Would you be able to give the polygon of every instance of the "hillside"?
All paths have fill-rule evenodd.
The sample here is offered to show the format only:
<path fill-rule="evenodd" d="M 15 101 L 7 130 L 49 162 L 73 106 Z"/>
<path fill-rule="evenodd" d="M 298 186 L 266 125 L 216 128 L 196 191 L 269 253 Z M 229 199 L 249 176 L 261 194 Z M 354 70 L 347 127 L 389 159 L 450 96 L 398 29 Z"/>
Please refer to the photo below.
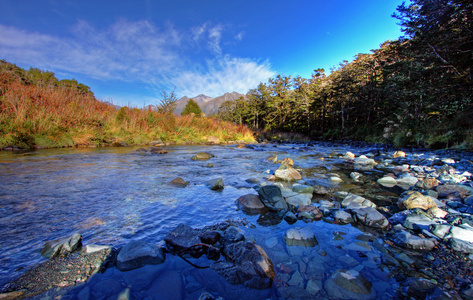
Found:
<path fill-rule="evenodd" d="M 177 105 L 175 111 L 174 109 L 174 114 L 180 115 L 182 111 L 187 103 L 189 99 L 193 99 L 200 107 L 203 113 L 207 116 L 218 113 L 218 109 L 222 103 L 226 101 L 235 100 L 245 95 L 234 92 L 231 93 L 226 93 L 223 95 L 214 98 L 201 94 L 195 97 L 189 98 L 185 96 L 179 99 L 176 103 Z"/>
<path fill-rule="evenodd" d="M 120 145 L 141 145 L 157 140 L 171 144 L 206 143 L 209 136 L 216 136 L 222 141 L 253 141 L 252 132 L 246 128 L 228 123 L 206 118 L 184 117 L 157 112 L 150 109 L 142 109 L 123 107 L 119 108 L 96 99 L 90 88 L 74 80 L 58 80 L 52 72 L 32 68 L 27 71 L 13 64 L 0 59 L 0 149 L 10 146 L 16 146 L 20 148 L 37 148 Z M 203 103 L 212 98 L 201 95 L 196 98 Z"/>

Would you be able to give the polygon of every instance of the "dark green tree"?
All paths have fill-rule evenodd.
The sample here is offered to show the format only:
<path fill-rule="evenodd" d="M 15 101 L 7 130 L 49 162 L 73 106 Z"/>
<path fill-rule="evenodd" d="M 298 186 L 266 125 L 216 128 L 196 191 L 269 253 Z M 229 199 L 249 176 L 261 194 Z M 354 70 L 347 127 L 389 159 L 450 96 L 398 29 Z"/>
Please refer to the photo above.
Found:
<path fill-rule="evenodd" d="M 193 99 L 189 99 L 184 109 L 181 113 L 181 116 L 187 115 L 192 113 L 196 115 L 196 116 L 200 116 L 202 112 L 199 106 Z"/>
<path fill-rule="evenodd" d="M 157 106 L 158 110 L 158 112 L 166 114 L 172 114 L 176 108 L 178 99 L 176 95 L 174 90 L 170 93 L 169 94 L 166 90 L 162 89 L 161 97 L 160 102 Z"/>

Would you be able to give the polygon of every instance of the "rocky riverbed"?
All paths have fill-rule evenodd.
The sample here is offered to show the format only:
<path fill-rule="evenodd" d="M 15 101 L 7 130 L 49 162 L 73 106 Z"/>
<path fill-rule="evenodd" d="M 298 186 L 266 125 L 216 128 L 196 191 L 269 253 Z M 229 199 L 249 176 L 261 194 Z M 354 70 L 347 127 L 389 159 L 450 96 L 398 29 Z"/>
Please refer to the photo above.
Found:
<path fill-rule="evenodd" d="M 236 156 L 240 150 L 245 156 L 257 156 L 261 176 L 245 178 L 214 177 L 200 184 L 212 193 L 222 193 L 227 189 L 237 189 L 240 195 L 232 201 L 232 209 L 238 210 L 231 220 L 200 227 L 182 224 L 168 230 L 161 241 L 150 241 L 145 238 L 134 240 L 120 247 L 73 246 L 71 240 L 80 240 L 77 236 L 48 243 L 43 252 L 51 258 L 4 287 L 2 298 L 61 297 L 65 299 L 105 299 L 111 297 L 147 299 L 239 299 L 243 298 L 256 299 L 403 299 L 471 299 L 473 295 L 473 189 L 471 181 L 473 166 L 472 157 L 469 153 L 405 151 L 376 147 L 370 149 L 351 147 L 350 151 L 337 147 L 323 153 L 317 151 L 319 144 L 284 145 L 260 145 L 228 146 Z M 200 151 L 186 158 L 218 175 L 221 155 Z M 192 180 L 183 176 L 167 182 L 175 189 L 192 189 Z M 139 151 L 130 154 L 138 157 L 173 156 L 173 151 Z"/>

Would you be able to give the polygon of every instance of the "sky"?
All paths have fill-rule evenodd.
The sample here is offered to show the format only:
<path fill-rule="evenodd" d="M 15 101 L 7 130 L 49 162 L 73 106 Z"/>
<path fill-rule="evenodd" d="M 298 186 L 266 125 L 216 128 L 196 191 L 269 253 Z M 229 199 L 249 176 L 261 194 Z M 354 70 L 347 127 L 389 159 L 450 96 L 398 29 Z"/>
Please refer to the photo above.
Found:
<path fill-rule="evenodd" d="M 391 17 L 403 0 L 270 0 L 166 0 L 0 0 L 0 58 L 26 69 L 33 67 L 54 72 L 59 79 L 75 79 L 89 86 L 98 99 L 120 105 L 139 107 L 158 103 L 163 91 L 174 91 L 179 98 L 183 96 L 193 97 L 202 94 L 215 97 L 234 91 L 244 94 L 259 84 L 279 74 L 287 76 L 310 78 L 315 69 L 323 68 L 328 72 L 345 60 L 352 61 L 357 53 L 368 53 L 387 40 L 394 40 L 402 35 L 398 21 Z"/>

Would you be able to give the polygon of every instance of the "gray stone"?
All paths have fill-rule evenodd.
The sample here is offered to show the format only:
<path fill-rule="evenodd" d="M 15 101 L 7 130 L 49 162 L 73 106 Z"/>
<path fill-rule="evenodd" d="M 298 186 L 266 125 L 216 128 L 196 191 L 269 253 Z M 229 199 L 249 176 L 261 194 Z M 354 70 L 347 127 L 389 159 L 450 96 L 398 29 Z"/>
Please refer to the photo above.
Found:
<path fill-rule="evenodd" d="M 222 178 L 217 178 L 219 179 L 213 179 L 208 182 L 208 186 L 209 186 L 211 190 L 220 190 L 224 189 L 224 183 Z"/>
<path fill-rule="evenodd" d="M 287 223 L 292 224 L 298 221 L 298 218 L 297 217 L 293 212 L 289 211 L 284 215 L 284 221 L 285 219 Z"/>
<path fill-rule="evenodd" d="M 397 183 L 396 179 L 392 178 L 394 177 L 387 176 L 385 176 L 377 180 L 378 183 L 384 186 L 391 187 L 395 186 Z"/>
<path fill-rule="evenodd" d="M 469 226 L 465 225 L 458 226 L 453 226 L 450 230 L 449 234 L 444 239 L 449 239 L 450 245 L 454 250 L 463 252 L 468 253 L 473 253 L 473 228 Z"/>
<path fill-rule="evenodd" d="M 41 251 L 41 255 L 48 258 L 53 258 L 57 256 L 66 256 L 71 253 L 80 248 L 82 244 L 82 237 L 78 232 L 69 237 L 57 240 L 46 242 L 45 247 Z"/>
<path fill-rule="evenodd" d="M 207 160 L 214 157 L 216 156 L 212 154 L 207 152 L 200 152 L 191 157 L 192 160 Z"/>
<path fill-rule="evenodd" d="M 430 228 L 430 232 L 436 236 L 441 239 L 444 239 L 450 232 L 450 228 L 451 230 L 452 226 L 447 224 L 435 224 Z"/>
<path fill-rule="evenodd" d="M 269 210 L 274 211 L 287 210 L 288 206 L 286 202 L 282 196 L 281 191 L 279 187 L 275 185 L 269 185 L 265 186 L 262 186 L 258 191 L 258 192 L 260 199 Z"/>
<path fill-rule="evenodd" d="M 105 245 L 104 245 L 89 244 L 85 246 L 85 253 L 89 254 L 97 252 L 104 250 L 111 250 L 111 246 Z"/>
<path fill-rule="evenodd" d="M 398 186 L 407 189 L 413 186 L 415 186 L 418 181 L 418 180 L 416 177 L 409 174 L 403 174 L 398 178 L 396 179 Z"/>
<path fill-rule="evenodd" d="M 345 196 L 340 206 L 350 209 L 364 207 L 376 207 L 376 205 L 371 201 L 367 199 L 357 195 L 349 193 L 349 194 Z"/>
<path fill-rule="evenodd" d="M 376 293 L 374 289 L 372 289 L 372 284 L 362 275 L 357 271 L 352 269 L 347 271 L 342 269 L 335 272 L 330 278 L 325 281 L 324 286 L 325 290 L 329 296 L 338 299 L 351 299 L 360 300 L 371 299 L 375 299 Z"/>
<path fill-rule="evenodd" d="M 306 185 L 299 184 L 295 184 L 292 186 L 292 190 L 297 193 L 307 193 L 312 194 L 314 192 L 314 188 L 310 186 Z"/>
<path fill-rule="evenodd" d="M 155 265 L 164 262 L 165 258 L 165 254 L 162 248 L 154 244 L 151 244 L 141 240 L 139 241 L 133 241 L 124 246 L 120 251 L 117 257 L 117 268 L 122 271 L 125 271 L 134 269 L 139 268 L 145 265 L 151 264 Z"/>
<path fill-rule="evenodd" d="M 248 194 L 238 198 L 236 201 L 239 208 L 246 213 L 253 214 L 257 214 L 266 212 L 268 210 L 266 207 L 257 195 L 252 194 Z"/>
<path fill-rule="evenodd" d="M 351 171 L 350 176 L 353 180 L 358 181 L 360 177 L 364 176 L 361 173 L 357 172 L 352 172 Z"/>
<path fill-rule="evenodd" d="M 318 220 L 322 218 L 323 217 L 323 213 L 315 206 L 311 205 L 302 205 L 304 206 L 299 206 L 297 210 L 298 215 L 304 218 L 309 219 L 316 219 Z"/>
<path fill-rule="evenodd" d="M 369 227 L 382 229 L 387 227 L 389 225 L 389 221 L 379 212 L 374 208 L 372 207 L 361 207 L 363 208 L 359 208 L 353 209 L 351 210 L 354 216 L 354 219 L 364 225 Z"/>
<path fill-rule="evenodd" d="M 287 197 L 285 197 L 286 203 L 294 207 L 309 205 L 311 204 L 312 194 L 302 193 L 301 194 L 297 194 Z"/>
<path fill-rule="evenodd" d="M 354 159 L 354 163 L 355 165 L 366 166 L 372 166 L 376 165 L 376 163 L 374 159 L 371 159 L 364 155 L 362 155 Z"/>
<path fill-rule="evenodd" d="M 429 218 L 421 214 L 411 214 L 406 217 L 406 219 L 403 224 L 406 228 L 420 231 L 425 230 L 429 230 L 430 226 L 431 226 L 436 224 L 436 222 Z"/>
<path fill-rule="evenodd" d="M 314 189 L 313 192 L 315 195 L 321 195 L 325 196 L 330 195 L 333 191 L 334 190 L 330 187 L 329 187 L 322 185 L 314 185 L 313 188 Z"/>
<path fill-rule="evenodd" d="M 342 210 L 341 209 L 333 212 L 333 216 L 337 224 L 346 224 L 353 223 L 354 221 L 353 216 L 352 218 L 351 214 L 344 210 Z"/>
<path fill-rule="evenodd" d="M 176 250 L 182 250 L 190 247 L 196 244 L 201 243 L 200 237 L 200 231 L 192 228 L 184 224 L 179 224 L 173 231 L 168 234 L 165 238 L 166 243 L 172 248 Z"/>
<path fill-rule="evenodd" d="M 276 178 L 281 180 L 290 181 L 301 180 L 302 178 L 301 174 L 296 170 L 294 168 L 287 164 L 282 164 L 275 172 L 274 174 Z"/>
<path fill-rule="evenodd" d="M 418 236 L 415 236 L 406 231 L 401 231 L 394 234 L 393 239 L 394 242 L 399 245 L 410 249 L 419 250 L 425 250 L 429 251 L 433 249 L 436 245 L 436 240 L 432 238 L 422 238 Z"/>
<path fill-rule="evenodd" d="M 285 241 L 288 246 L 299 246 L 312 247 L 318 244 L 318 242 L 313 231 L 311 227 L 307 226 L 302 228 L 300 227 L 292 228 L 286 231 L 284 238 Z"/>
<path fill-rule="evenodd" d="M 438 185 L 436 189 L 439 194 L 439 198 L 445 198 L 449 196 L 450 195 L 457 193 L 463 198 L 467 197 L 471 194 L 470 190 L 466 189 L 466 188 L 459 185 L 450 184 L 446 184 L 444 185 Z"/>

